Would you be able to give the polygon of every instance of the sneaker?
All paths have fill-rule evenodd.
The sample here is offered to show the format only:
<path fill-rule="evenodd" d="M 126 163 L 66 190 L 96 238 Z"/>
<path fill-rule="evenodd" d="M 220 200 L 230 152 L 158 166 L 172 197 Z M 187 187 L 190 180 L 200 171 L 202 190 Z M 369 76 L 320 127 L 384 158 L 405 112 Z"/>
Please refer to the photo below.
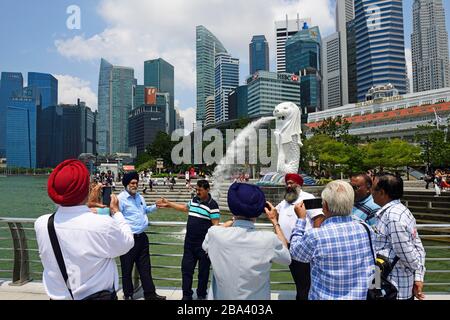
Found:
<path fill-rule="evenodd" d="M 207 297 L 205 296 L 199 296 L 198 295 L 197 300 L 207 300 Z"/>
<path fill-rule="evenodd" d="M 166 296 L 161 296 L 156 293 L 152 294 L 151 294 L 144 297 L 145 300 L 166 300 Z"/>
<path fill-rule="evenodd" d="M 132 296 L 124 296 L 124 300 L 134 300 Z"/>
<path fill-rule="evenodd" d="M 193 300 L 192 296 L 183 296 L 181 300 L 185 301 L 189 301 Z"/>

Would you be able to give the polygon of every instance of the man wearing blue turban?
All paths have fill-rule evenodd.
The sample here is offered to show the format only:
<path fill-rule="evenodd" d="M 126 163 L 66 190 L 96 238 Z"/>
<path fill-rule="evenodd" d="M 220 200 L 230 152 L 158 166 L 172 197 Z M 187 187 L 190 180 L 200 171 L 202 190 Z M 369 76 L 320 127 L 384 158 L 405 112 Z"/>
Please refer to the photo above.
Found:
<path fill-rule="evenodd" d="M 278 215 L 276 210 L 270 203 L 266 203 L 265 196 L 259 187 L 253 185 L 241 183 L 233 183 L 228 192 L 228 206 L 234 217 L 234 221 L 231 227 L 214 226 L 209 229 L 202 246 L 209 256 L 213 270 L 213 276 L 212 287 L 209 294 L 209 299 L 224 300 L 270 300 L 270 270 L 273 262 L 284 265 L 290 265 L 291 259 L 286 240 L 278 223 Z M 264 211 L 274 227 L 274 232 L 256 230 L 254 224 L 256 220 Z"/>

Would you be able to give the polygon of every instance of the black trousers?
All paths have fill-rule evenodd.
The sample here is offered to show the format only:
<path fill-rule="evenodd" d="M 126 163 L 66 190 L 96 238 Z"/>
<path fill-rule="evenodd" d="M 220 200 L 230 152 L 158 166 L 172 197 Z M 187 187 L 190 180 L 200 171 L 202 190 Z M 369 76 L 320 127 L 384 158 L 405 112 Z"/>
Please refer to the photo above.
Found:
<path fill-rule="evenodd" d="M 128 253 L 120 257 L 122 273 L 122 278 L 123 292 L 125 296 L 131 297 L 133 294 L 132 271 L 135 263 L 140 277 L 145 297 L 156 293 L 155 285 L 154 285 L 151 273 L 151 267 L 149 249 L 149 241 L 145 232 L 134 236 L 135 245 Z"/>
<path fill-rule="evenodd" d="M 182 262 L 182 288 L 184 297 L 192 297 L 193 293 L 192 288 L 194 269 L 198 261 L 198 278 L 197 297 L 206 297 L 207 293 L 207 286 L 208 284 L 210 267 L 211 263 L 205 251 L 202 249 L 201 244 L 197 245 L 185 244 L 184 248 L 184 252 Z"/>
<path fill-rule="evenodd" d="M 296 286 L 297 293 L 296 300 L 308 300 L 308 297 L 311 284 L 310 267 L 310 263 L 304 263 L 293 260 L 289 267 Z"/>

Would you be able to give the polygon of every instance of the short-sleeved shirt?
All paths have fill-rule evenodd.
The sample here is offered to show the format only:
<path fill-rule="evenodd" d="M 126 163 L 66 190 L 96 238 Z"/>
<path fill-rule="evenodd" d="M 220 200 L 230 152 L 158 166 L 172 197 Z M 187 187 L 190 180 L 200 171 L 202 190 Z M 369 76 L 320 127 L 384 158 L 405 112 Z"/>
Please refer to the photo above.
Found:
<path fill-rule="evenodd" d="M 220 219 L 220 214 L 219 207 L 216 201 L 209 195 L 208 200 L 203 201 L 197 196 L 187 203 L 187 206 L 189 211 L 188 215 L 187 228 L 185 240 L 185 244 L 189 244 L 194 245 L 201 246 L 207 233 L 209 228 L 213 225 L 211 220 L 216 219 Z"/>
<path fill-rule="evenodd" d="M 279 223 L 284 235 L 288 242 L 290 242 L 292 231 L 295 227 L 297 222 L 297 216 L 295 213 L 294 208 L 296 204 L 302 201 L 311 199 L 315 199 L 315 196 L 302 190 L 298 198 L 295 202 L 291 204 L 284 200 L 278 204 L 276 208 L 279 214 Z M 313 229 L 313 219 L 323 214 L 322 209 L 312 209 L 307 211 L 307 219 L 306 230 Z"/>
<path fill-rule="evenodd" d="M 377 222 L 377 218 L 376 214 L 380 208 L 380 206 L 375 203 L 371 194 L 369 196 L 362 200 L 358 202 L 355 202 L 354 206 L 352 210 L 352 214 L 353 216 L 358 218 L 365 222 L 370 226 L 373 227 L 375 226 Z"/>

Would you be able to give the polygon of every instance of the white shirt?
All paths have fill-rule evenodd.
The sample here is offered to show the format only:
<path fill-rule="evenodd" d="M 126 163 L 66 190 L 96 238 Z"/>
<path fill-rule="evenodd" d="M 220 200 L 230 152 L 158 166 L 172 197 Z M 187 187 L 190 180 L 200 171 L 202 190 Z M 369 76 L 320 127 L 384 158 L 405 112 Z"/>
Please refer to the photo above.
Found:
<path fill-rule="evenodd" d="M 290 265 L 291 259 L 289 251 L 278 238 L 275 233 L 268 231 L 257 231 L 251 221 L 237 220 L 232 227 L 227 228 L 219 226 L 213 226 L 209 229 L 202 246 L 210 258 L 214 276 L 209 296 L 210 299 L 221 300 L 270 300 L 270 272 L 272 262 L 284 265 Z"/>
<path fill-rule="evenodd" d="M 85 206 L 77 206 L 75 207 L 59 207 L 56 213 L 54 221 L 55 229 L 64 259 L 71 288 L 75 299 L 79 300 L 99 291 L 113 289 L 118 290 L 119 286 L 118 270 L 114 258 L 126 254 L 134 245 L 134 238 L 129 226 L 119 211 L 113 217 L 94 214 Z M 50 215 L 43 215 L 35 223 L 35 228 L 41 261 L 44 267 L 43 276 L 43 283 L 48 296 L 54 300 L 72 299 L 65 283 L 57 262 L 50 240 L 47 226 Z"/>
<path fill-rule="evenodd" d="M 284 200 L 276 206 L 276 208 L 279 214 L 279 223 L 283 233 L 289 243 L 294 228 L 298 219 L 295 213 L 294 209 L 294 205 L 304 200 L 315 199 L 315 196 L 311 194 L 301 190 L 299 197 L 293 204 L 289 204 L 286 200 Z M 310 210 L 307 210 L 306 231 L 313 228 L 312 220 L 316 217 L 323 214 L 322 209 L 314 209 Z"/>

